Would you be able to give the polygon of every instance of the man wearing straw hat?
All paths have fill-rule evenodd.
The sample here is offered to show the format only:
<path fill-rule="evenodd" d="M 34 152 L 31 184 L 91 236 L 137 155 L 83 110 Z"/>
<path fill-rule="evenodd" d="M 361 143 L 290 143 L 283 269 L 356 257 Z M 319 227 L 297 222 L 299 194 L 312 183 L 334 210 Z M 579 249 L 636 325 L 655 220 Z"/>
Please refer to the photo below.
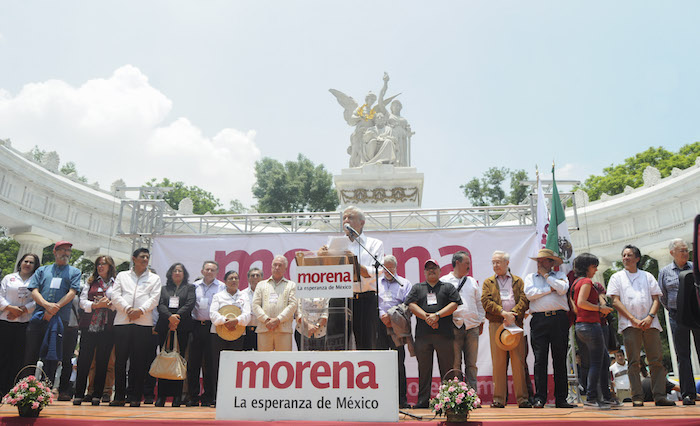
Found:
<path fill-rule="evenodd" d="M 568 343 L 568 332 L 569 326 L 567 293 L 569 286 L 568 280 L 563 272 L 553 270 L 564 261 L 550 249 L 540 249 L 537 255 L 531 259 L 537 261 L 537 272 L 526 276 L 524 286 L 525 293 L 530 303 L 529 307 L 532 317 L 530 325 L 531 331 L 531 343 L 535 359 L 534 367 L 535 385 L 536 390 L 534 408 L 543 408 L 547 401 L 548 361 L 550 346 L 554 372 L 554 385 L 555 407 L 560 408 L 571 408 L 576 407 L 566 401 L 568 392 L 566 358 Z"/>
<path fill-rule="evenodd" d="M 519 277 L 511 274 L 509 270 L 509 254 L 502 251 L 495 251 L 492 256 L 492 264 L 494 275 L 486 279 L 483 284 L 481 302 L 484 308 L 486 317 L 489 321 L 490 346 L 493 368 L 492 372 L 494 388 L 492 408 L 504 408 L 506 403 L 508 354 L 511 358 L 515 396 L 520 408 L 530 408 L 526 381 L 525 368 L 526 340 L 522 338 L 522 332 L 511 336 L 509 332 L 504 332 L 504 326 L 516 325 L 522 329 L 524 316 L 528 308 L 528 301 L 523 290 L 523 280 Z"/>

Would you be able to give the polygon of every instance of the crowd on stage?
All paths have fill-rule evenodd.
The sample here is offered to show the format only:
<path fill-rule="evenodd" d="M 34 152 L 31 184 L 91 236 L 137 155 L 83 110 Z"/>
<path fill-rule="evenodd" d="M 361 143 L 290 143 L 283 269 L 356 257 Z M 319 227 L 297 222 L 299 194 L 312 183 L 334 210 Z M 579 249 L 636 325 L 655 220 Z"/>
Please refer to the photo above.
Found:
<path fill-rule="evenodd" d="M 397 258 L 385 254 L 382 241 L 364 234 L 365 217 L 360 208 L 348 207 L 343 213 L 343 226 L 350 241 L 346 249 L 357 258 L 359 278 L 353 285 L 353 299 L 297 298 L 295 283 L 285 278 L 289 264 L 285 255 L 274 256 L 270 270 L 227 271 L 220 282 L 217 262 L 203 260 L 200 277 L 193 280 L 183 263 L 173 263 L 165 273 L 165 282 L 149 267 L 150 251 L 142 247 L 133 252 L 131 269 L 119 273 L 111 256 L 97 256 L 94 272 L 83 281 L 80 270 L 69 264 L 73 244 L 61 240 L 54 245 L 55 264 L 41 266 L 37 254 L 22 254 L 15 272 L 2 278 L 0 295 L 0 376 L 0 392 L 5 395 L 19 377 L 35 374 L 37 364 L 45 376 L 58 382 L 58 400 L 81 404 L 139 407 L 143 404 L 215 407 L 220 355 L 222 351 L 291 351 L 295 340 L 298 350 L 377 349 L 397 350 L 399 407 L 408 408 L 405 362 L 406 350 L 417 359 L 419 376 L 417 408 L 429 408 L 434 354 L 443 379 L 459 376 L 477 390 L 479 335 L 488 332 L 493 370 L 493 408 L 505 408 L 508 399 L 507 372 L 510 363 L 515 401 L 520 408 L 543 408 L 548 402 L 548 366 L 551 358 L 554 376 L 554 407 L 574 409 L 569 393 L 567 357 L 570 327 L 574 328 L 578 355 L 586 362 L 580 382 L 585 386 L 585 406 L 602 409 L 621 406 L 626 399 L 635 407 L 643 406 L 646 399 L 661 407 L 677 405 L 667 397 L 667 372 L 662 361 L 661 325 L 658 316 L 662 304 L 668 312 L 679 366 L 679 392 L 683 405 L 694 405 L 697 394 L 691 363 L 691 332 L 700 354 L 700 332 L 679 323 L 676 311 L 680 272 L 692 269 L 687 242 L 676 238 L 668 244 L 673 261 L 660 271 L 658 278 L 640 269 L 641 251 L 630 244 L 621 249 L 622 270 L 612 275 L 606 288 L 593 280 L 600 262 L 594 254 L 582 253 L 573 260 L 573 280 L 558 269 L 563 259 L 550 249 L 542 249 L 530 256 L 538 271 L 521 277 L 511 271 L 509 252 L 492 252 L 493 276 L 484 277 L 482 285 L 471 275 L 471 255 L 463 250 L 452 254 L 451 272 L 441 277 L 441 265 L 432 258 L 423 263 L 425 281 L 413 284 L 397 274 Z M 149 372 L 159 352 L 177 351 L 186 358 L 186 374 L 179 380 L 155 378 Z M 625 351 L 617 351 L 611 366 L 610 333 L 622 335 Z M 526 360 L 529 350 L 534 354 L 534 390 Z M 330 243 L 317 250 L 318 257 L 334 254 Z M 250 287 L 239 291 L 239 273 L 245 273 Z M 617 331 L 609 323 L 613 309 L 618 315 Z M 529 337 L 522 328 L 526 317 L 530 316 Z M 349 301 L 351 320 L 341 312 Z M 377 259 L 383 266 L 378 276 L 374 271 Z M 411 326 L 411 316 L 415 316 L 415 331 Z"/>

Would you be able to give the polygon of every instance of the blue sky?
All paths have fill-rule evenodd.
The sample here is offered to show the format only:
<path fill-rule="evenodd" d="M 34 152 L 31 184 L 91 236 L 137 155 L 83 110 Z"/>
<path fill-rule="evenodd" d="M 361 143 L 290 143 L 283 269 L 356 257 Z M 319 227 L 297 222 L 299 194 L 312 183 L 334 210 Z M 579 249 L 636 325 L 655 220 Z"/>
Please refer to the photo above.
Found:
<path fill-rule="evenodd" d="M 58 152 L 63 161 L 75 161 L 80 172 L 106 189 L 119 176 L 134 187 L 149 178 L 165 176 L 209 189 L 225 202 L 235 197 L 251 205 L 252 163 L 266 155 L 281 161 L 293 160 L 300 152 L 337 175 L 349 163 L 346 149 L 352 129 L 343 121 L 342 110 L 327 89 L 338 89 L 360 101 L 368 91 L 379 92 L 384 71 L 390 73 L 389 94 L 402 93 L 403 114 L 413 128 L 412 165 L 425 175 L 423 208 L 460 207 L 469 204 L 458 186 L 493 166 L 525 168 L 533 179 L 535 165 L 546 171 L 555 159 L 558 179 L 583 179 L 650 146 L 660 146 L 673 150 L 700 139 L 699 100 L 700 3 L 691 1 L 364 1 L 342 2 L 314 1 L 26 1 L 0 1 L 0 138 L 11 138 L 15 148 L 25 151 L 35 145 Z"/>

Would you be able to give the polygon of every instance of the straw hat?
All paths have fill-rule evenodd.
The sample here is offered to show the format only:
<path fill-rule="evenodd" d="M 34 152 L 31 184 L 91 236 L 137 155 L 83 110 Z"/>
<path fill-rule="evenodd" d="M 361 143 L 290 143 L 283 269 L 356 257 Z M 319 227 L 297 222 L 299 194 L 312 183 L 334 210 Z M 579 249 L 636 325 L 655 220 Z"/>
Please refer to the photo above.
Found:
<path fill-rule="evenodd" d="M 233 341 L 237 339 L 242 336 L 245 331 L 245 327 L 241 325 L 237 325 L 235 329 L 231 330 L 227 328 L 224 324 L 216 326 L 216 331 L 219 336 L 223 339 L 229 341 Z M 227 305 L 220 308 L 218 312 L 224 317 L 233 319 L 237 317 L 241 314 L 241 310 L 238 306 L 232 305 Z"/>
<path fill-rule="evenodd" d="M 555 262 L 555 266 L 559 266 L 563 263 L 563 259 L 556 255 L 551 249 L 545 249 L 540 249 L 535 257 L 530 257 L 530 259 L 535 260 L 546 258 L 554 261 Z"/>
<path fill-rule="evenodd" d="M 496 333 L 495 337 L 497 346 L 502 350 L 507 351 L 515 349 L 518 345 L 522 337 L 523 333 L 516 333 L 514 334 L 504 328 L 504 324 L 501 324 Z"/>

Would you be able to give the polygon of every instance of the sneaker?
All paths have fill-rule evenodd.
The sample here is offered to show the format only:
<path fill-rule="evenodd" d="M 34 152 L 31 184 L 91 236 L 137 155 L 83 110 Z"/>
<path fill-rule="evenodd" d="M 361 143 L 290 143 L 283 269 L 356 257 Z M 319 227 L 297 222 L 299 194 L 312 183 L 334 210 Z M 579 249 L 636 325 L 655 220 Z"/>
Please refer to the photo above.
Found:
<path fill-rule="evenodd" d="M 696 403 L 695 399 L 694 399 L 689 396 L 687 396 L 683 398 L 683 402 L 681 403 L 684 405 L 696 405 Z"/>
<path fill-rule="evenodd" d="M 585 408 L 586 407 L 594 408 L 599 409 L 611 409 L 610 405 L 607 404 L 601 401 L 591 400 L 586 400 L 583 404 Z"/>
<path fill-rule="evenodd" d="M 621 407 L 624 405 L 616 398 L 610 398 L 612 399 L 607 399 L 603 400 L 604 403 L 612 407 Z"/>
<path fill-rule="evenodd" d="M 520 403 L 519 404 L 519 408 L 531 408 L 534 406 L 528 401 L 526 400 Z"/>

